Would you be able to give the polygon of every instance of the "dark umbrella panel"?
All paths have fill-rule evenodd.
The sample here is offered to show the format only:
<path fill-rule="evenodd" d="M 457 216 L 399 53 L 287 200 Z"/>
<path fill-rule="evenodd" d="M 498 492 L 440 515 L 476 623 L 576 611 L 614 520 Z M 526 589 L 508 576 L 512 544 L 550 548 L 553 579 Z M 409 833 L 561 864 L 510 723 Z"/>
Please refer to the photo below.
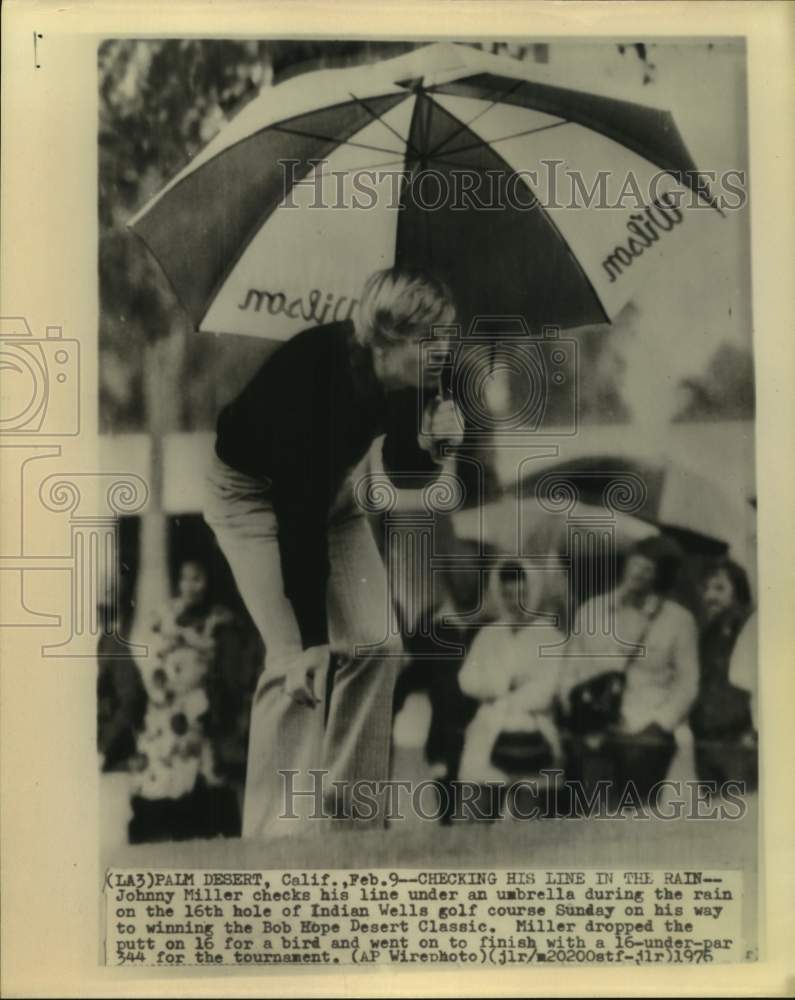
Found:
<path fill-rule="evenodd" d="M 732 540 L 744 537 L 746 530 L 744 505 L 741 501 L 728 495 L 719 483 L 686 466 L 667 460 L 656 462 L 613 455 L 601 455 L 562 462 L 524 479 L 520 487 L 522 497 L 535 497 L 542 507 L 566 506 L 573 501 L 607 509 L 653 525 L 677 539 L 687 551 L 709 555 L 725 554 Z"/>

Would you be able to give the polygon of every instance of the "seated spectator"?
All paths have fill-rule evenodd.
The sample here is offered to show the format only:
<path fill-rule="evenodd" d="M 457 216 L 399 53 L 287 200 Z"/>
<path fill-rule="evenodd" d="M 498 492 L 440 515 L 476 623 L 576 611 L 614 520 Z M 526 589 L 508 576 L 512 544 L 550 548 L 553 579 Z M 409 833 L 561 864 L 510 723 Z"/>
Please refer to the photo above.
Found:
<path fill-rule="evenodd" d="M 181 564 L 177 585 L 177 594 L 151 625 L 159 654 L 167 649 L 187 645 L 201 652 L 212 653 L 215 647 L 217 629 L 232 622 L 233 616 L 229 610 L 211 601 L 208 571 L 198 559 L 188 559 Z"/>
<path fill-rule="evenodd" d="M 542 769 L 554 767 L 560 756 L 560 745 L 553 714 L 559 667 L 556 651 L 544 653 L 544 647 L 562 646 L 565 637 L 543 614 L 541 594 L 534 591 L 524 565 L 516 560 L 500 565 L 495 575 L 498 610 L 497 619 L 484 625 L 474 640 L 459 675 L 460 690 L 480 704 L 466 731 L 459 775 L 465 781 L 506 783 L 519 777 L 533 778 Z"/>
<path fill-rule="evenodd" d="M 752 611 L 739 633 L 730 661 L 729 670 L 729 682 L 748 693 L 751 720 L 754 732 L 759 731 L 758 708 L 758 631 L 757 612 Z"/>
<path fill-rule="evenodd" d="M 700 669 L 698 698 L 689 718 L 695 739 L 695 760 L 699 779 L 720 784 L 730 779 L 743 781 L 755 787 L 756 757 L 756 743 L 749 691 L 735 685 L 730 679 L 730 661 L 740 635 L 750 613 L 751 595 L 745 570 L 729 559 L 724 559 L 707 567 L 701 585 L 702 617 L 699 647 Z"/>
<path fill-rule="evenodd" d="M 446 618 L 455 616 L 457 610 L 447 598 L 433 614 L 431 635 L 419 633 L 406 639 L 406 648 L 411 658 L 397 681 L 394 699 L 395 725 L 395 740 L 410 729 L 411 719 L 405 717 L 417 704 L 416 697 L 427 697 L 429 716 L 422 739 L 425 756 L 433 778 L 443 781 L 456 780 L 465 729 L 473 714 L 477 704 L 463 694 L 458 682 L 458 677 L 471 636 L 471 631 L 446 622 Z"/>
<path fill-rule="evenodd" d="M 674 585 L 680 561 L 679 549 L 669 539 L 654 537 L 638 542 L 628 554 L 619 586 L 584 603 L 579 609 L 562 677 L 560 698 L 570 731 L 566 767 L 568 780 L 581 782 L 588 791 L 600 779 L 610 780 L 613 805 L 620 803 L 631 781 L 643 802 L 657 783 L 664 780 L 675 752 L 674 730 L 686 719 L 697 692 L 698 678 L 697 628 L 690 611 L 665 596 Z M 615 712 L 605 706 L 601 726 L 594 720 L 591 726 L 576 721 L 589 713 L 582 711 L 583 699 L 594 698 L 603 678 L 619 678 Z"/>

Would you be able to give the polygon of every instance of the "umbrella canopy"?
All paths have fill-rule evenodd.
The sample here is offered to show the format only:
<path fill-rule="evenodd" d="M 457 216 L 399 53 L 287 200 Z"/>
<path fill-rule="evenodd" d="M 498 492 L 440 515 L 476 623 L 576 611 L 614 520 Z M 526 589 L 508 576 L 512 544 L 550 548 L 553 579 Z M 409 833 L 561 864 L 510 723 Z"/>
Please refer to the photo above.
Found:
<path fill-rule="evenodd" d="M 567 521 L 565 516 L 541 508 L 533 495 L 521 495 L 518 501 L 515 494 L 507 493 L 481 507 L 474 506 L 466 508 L 451 515 L 455 536 L 466 541 L 474 542 L 501 553 L 540 557 L 560 554 L 564 549 L 567 537 Z M 613 539 L 618 551 L 623 551 L 639 540 L 656 535 L 660 532 L 653 524 L 620 512 L 615 517 L 616 532 Z M 592 530 L 595 536 L 603 532 L 603 525 L 598 522 L 597 516 L 601 509 L 598 504 L 583 503 L 577 509 L 582 518 L 581 533 Z"/>
<path fill-rule="evenodd" d="M 545 507 L 550 504 L 566 506 L 574 496 L 580 504 L 608 507 L 622 517 L 629 515 L 634 519 L 653 525 L 676 538 L 686 550 L 708 555 L 725 553 L 730 547 L 744 541 L 748 528 L 745 507 L 741 501 L 728 495 L 721 484 L 686 466 L 665 458 L 656 462 L 616 455 L 605 454 L 579 458 L 558 463 L 536 472 L 522 481 L 519 488 L 522 496 L 533 497 Z"/>
<path fill-rule="evenodd" d="M 197 329 L 285 339 L 309 325 L 352 316 L 363 280 L 375 269 L 397 265 L 432 273 L 452 287 L 463 323 L 483 313 L 521 315 L 531 323 L 568 327 L 609 321 L 688 229 L 688 209 L 675 207 L 669 198 L 685 194 L 705 208 L 694 163 L 668 111 L 538 82 L 523 62 L 444 42 L 368 66 L 312 72 L 264 90 L 129 223 L 158 259 Z M 664 175 L 655 204 L 653 178 Z"/>

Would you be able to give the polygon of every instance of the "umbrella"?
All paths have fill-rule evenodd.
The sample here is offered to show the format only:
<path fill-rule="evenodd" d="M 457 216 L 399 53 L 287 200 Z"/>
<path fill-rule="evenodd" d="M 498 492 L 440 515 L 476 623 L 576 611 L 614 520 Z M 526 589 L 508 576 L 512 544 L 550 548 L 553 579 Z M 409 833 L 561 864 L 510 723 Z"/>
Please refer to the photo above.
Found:
<path fill-rule="evenodd" d="M 420 269 L 446 281 L 455 295 L 462 323 L 482 314 L 521 315 L 532 325 L 575 326 L 609 321 L 631 297 L 633 289 L 686 241 L 696 220 L 716 219 L 685 144 L 669 111 L 537 81 L 531 67 L 508 57 L 491 55 L 466 45 L 440 43 L 370 65 L 308 73 L 262 91 L 129 223 L 160 263 L 198 330 L 285 339 L 309 325 L 352 317 L 364 278 L 376 268 L 395 266 Z M 687 195 L 700 212 L 672 203 L 674 195 Z"/>
<path fill-rule="evenodd" d="M 728 494 L 720 483 L 685 465 L 666 458 L 656 461 L 610 454 L 603 454 L 578 458 L 554 464 L 525 478 L 519 486 L 521 496 L 535 498 L 535 503 L 548 510 L 578 510 L 571 504 L 575 497 L 578 504 L 611 509 L 616 515 L 653 525 L 677 539 L 687 551 L 709 555 L 724 554 L 731 545 L 742 545 L 749 529 L 744 503 Z"/>
<path fill-rule="evenodd" d="M 567 521 L 564 513 L 542 509 L 534 495 L 521 495 L 518 500 L 515 493 L 506 493 L 481 507 L 471 506 L 452 514 L 453 529 L 457 538 L 480 545 L 494 552 L 543 558 L 563 551 L 567 536 Z M 613 541 L 618 551 L 623 551 L 637 541 L 660 533 L 654 525 L 625 513 L 619 512 L 615 516 L 615 533 Z M 577 509 L 580 519 L 579 526 L 581 533 L 591 531 L 596 535 L 604 530 L 598 516 L 604 509 L 598 505 L 581 502 Z"/>
<path fill-rule="evenodd" d="M 476 589 L 484 602 L 490 600 L 486 583 L 497 558 L 516 557 L 524 563 L 541 589 L 543 610 L 563 615 L 562 621 L 567 621 L 568 609 L 615 577 L 605 568 L 637 541 L 659 534 L 658 528 L 621 511 L 611 518 L 612 530 L 606 530 L 603 507 L 580 502 L 577 507 L 576 541 L 570 530 L 573 526 L 563 511 L 544 510 L 533 493 L 518 492 L 515 487 L 482 506 L 461 509 L 451 515 L 453 537 L 446 548 L 453 556 L 446 565 L 448 579 L 454 587 Z M 472 605 L 473 597 L 470 592 L 465 599 Z"/>

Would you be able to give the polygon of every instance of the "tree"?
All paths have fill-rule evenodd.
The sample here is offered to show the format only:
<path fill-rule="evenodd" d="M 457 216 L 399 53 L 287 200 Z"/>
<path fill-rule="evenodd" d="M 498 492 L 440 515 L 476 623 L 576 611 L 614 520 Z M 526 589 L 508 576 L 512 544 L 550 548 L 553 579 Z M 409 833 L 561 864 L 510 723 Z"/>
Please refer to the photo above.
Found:
<path fill-rule="evenodd" d="M 686 401 L 675 419 L 679 421 L 714 420 L 746 420 L 753 419 L 755 403 L 753 358 L 750 349 L 737 344 L 727 342 L 720 345 L 712 356 L 704 372 L 699 376 L 683 380 L 680 386 L 686 395 Z"/>

